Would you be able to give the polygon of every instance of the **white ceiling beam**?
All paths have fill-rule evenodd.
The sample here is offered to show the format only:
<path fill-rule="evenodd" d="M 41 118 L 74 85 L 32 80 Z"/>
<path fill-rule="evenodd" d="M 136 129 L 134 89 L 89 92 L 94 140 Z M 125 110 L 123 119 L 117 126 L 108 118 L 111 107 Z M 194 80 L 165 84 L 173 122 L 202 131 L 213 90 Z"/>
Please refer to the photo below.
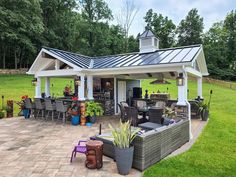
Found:
<path fill-rule="evenodd" d="M 190 74 L 190 75 L 198 77 L 202 77 L 202 76 L 201 72 L 200 72 L 196 70 L 191 67 L 185 67 L 185 69 L 184 70 Z"/>
<path fill-rule="evenodd" d="M 52 77 L 67 76 L 73 76 L 78 75 L 81 73 L 72 69 L 60 69 L 58 70 L 54 70 L 40 71 L 35 74 L 36 77 Z"/>

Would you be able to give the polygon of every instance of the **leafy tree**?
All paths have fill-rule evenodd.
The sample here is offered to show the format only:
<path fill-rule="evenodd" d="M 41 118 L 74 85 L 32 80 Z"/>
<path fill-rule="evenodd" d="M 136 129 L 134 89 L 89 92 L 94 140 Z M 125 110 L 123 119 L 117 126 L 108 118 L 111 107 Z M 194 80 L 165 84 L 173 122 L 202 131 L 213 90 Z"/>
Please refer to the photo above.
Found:
<path fill-rule="evenodd" d="M 136 39 L 132 34 L 130 37 L 129 35 L 128 41 L 128 45 L 129 43 L 128 48 L 128 52 L 138 52 L 139 50 L 139 40 L 137 35 Z"/>
<path fill-rule="evenodd" d="M 204 49 L 207 65 L 208 63 L 208 69 L 212 77 L 214 77 L 220 79 L 223 77 L 224 77 L 224 69 L 228 68 L 227 61 L 227 57 L 226 59 L 227 53 L 227 44 L 225 39 L 226 39 L 228 35 L 226 30 L 225 30 L 223 22 L 218 22 L 220 23 L 215 23 L 209 30 L 209 31 L 205 33 L 203 40 L 204 45 Z"/>
<path fill-rule="evenodd" d="M 224 23 L 224 26 L 228 34 L 227 43 L 228 50 L 227 53 L 227 59 L 229 64 L 229 68 L 233 70 L 234 70 L 235 74 L 236 72 L 236 39 L 236 10 L 232 11 L 226 16 Z"/>
<path fill-rule="evenodd" d="M 181 20 L 181 21 L 177 29 L 178 39 L 178 45 L 189 45 L 198 44 L 202 43 L 202 39 L 203 29 L 204 28 L 203 23 L 203 18 L 198 15 L 198 11 L 197 9 L 193 9 L 189 11 L 188 14 L 185 19 Z"/>
<path fill-rule="evenodd" d="M 99 22 L 106 22 L 112 19 L 113 18 L 112 13 L 108 6 L 106 2 L 102 0 L 84 0 L 80 2 L 80 4 L 82 8 L 82 16 L 86 21 L 88 23 L 88 27 L 86 31 L 87 31 L 89 48 L 88 48 L 90 56 L 91 55 L 95 55 L 94 45 L 95 41 L 96 30 L 99 29 Z"/>
<path fill-rule="evenodd" d="M 40 7 L 39 0 L 0 0 L 0 34 L 1 44 L 3 52 L 3 67 L 5 67 L 5 63 L 7 51 L 9 51 L 8 58 L 10 59 L 13 52 L 14 60 L 14 66 L 16 70 L 18 68 L 18 64 L 22 65 L 22 63 L 29 60 L 26 55 L 28 53 L 33 54 L 36 50 L 35 43 L 37 43 L 39 37 L 42 33 L 44 29 L 42 21 L 41 12 L 42 12 Z"/>
<path fill-rule="evenodd" d="M 45 40 L 43 43 L 48 46 L 62 49 L 66 50 L 70 50 L 72 47 L 72 42 L 75 28 L 74 27 L 74 22 L 76 19 L 75 15 L 77 14 L 72 10 L 76 9 L 76 1 L 74 0 L 42 0 L 41 5 L 43 13 L 43 20 L 45 28 L 44 33 L 43 35 Z"/>
<path fill-rule="evenodd" d="M 150 9 L 146 14 L 146 16 L 144 17 L 146 24 L 147 22 L 147 27 L 151 27 L 155 34 L 156 34 L 160 41 L 160 48 L 167 48 L 173 46 L 175 41 L 174 37 L 175 35 L 175 29 L 176 27 L 172 21 L 168 17 L 164 17 L 162 14 L 158 14 L 152 11 L 154 10 Z"/>

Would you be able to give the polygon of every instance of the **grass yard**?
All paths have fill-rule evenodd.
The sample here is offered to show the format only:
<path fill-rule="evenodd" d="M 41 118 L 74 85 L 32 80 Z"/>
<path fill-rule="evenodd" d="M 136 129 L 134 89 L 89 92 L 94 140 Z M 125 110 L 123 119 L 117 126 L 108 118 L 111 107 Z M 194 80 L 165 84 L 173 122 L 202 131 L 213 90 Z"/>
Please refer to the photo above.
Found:
<path fill-rule="evenodd" d="M 204 130 L 200 137 L 190 150 L 178 156 L 164 160 L 151 167 L 144 172 L 144 177 L 166 177 L 164 176 L 172 177 L 176 176 L 183 177 L 193 177 L 197 176 L 210 177 L 236 177 L 236 91 L 211 84 L 204 84 L 203 86 L 203 95 L 205 99 L 209 99 L 209 90 L 213 90 L 210 118 L 207 126 Z M 22 95 L 26 94 L 33 98 L 34 92 L 34 86 L 31 85 L 32 76 L 20 75 L 0 75 L 0 95 L 5 95 L 5 101 L 8 99 L 12 99 L 15 101 L 19 101 Z M 158 90 L 162 91 L 167 91 L 167 86 L 173 100 L 177 98 L 177 88 L 174 81 L 168 85 L 151 85 L 148 83 L 152 80 L 144 80 L 142 83 L 143 90 L 147 89 L 149 90 L 149 94 Z M 66 83 L 70 85 L 70 79 L 60 79 L 52 78 L 50 83 L 54 85 L 50 92 L 53 93 L 57 96 L 61 96 Z M 197 94 L 196 81 L 189 81 L 188 85 L 189 87 L 189 98 L 195 98 Z M 16 104 L 14 110 L 16 115 L 18 111 L 18 107 Z M 42 92 L 43 90 L 44 82 L 42 79 Z M 1 99 L 0 101 L 0 109 L 1 107 Z"/>

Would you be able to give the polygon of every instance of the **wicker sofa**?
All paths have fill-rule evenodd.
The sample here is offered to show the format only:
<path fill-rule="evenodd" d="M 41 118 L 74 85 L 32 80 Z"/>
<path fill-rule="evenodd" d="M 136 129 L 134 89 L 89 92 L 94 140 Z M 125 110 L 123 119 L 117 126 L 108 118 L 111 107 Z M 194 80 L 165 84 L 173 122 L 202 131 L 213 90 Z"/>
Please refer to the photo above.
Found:
<path fill-rule="evenodd" d="M 133 142 L 134 148 L 133 167 L 141 171 L 145 170 L 145 169 L 159 161 L 180 147 L 188 141 L 189 141 L 189 120 L 186 119 L 172 125 L 166 126 L 153 130 L 148 131 L 142 134 L 137 136 Z M 99 135 L 95 138 L 104 142 L 103 153 L 109 157 L 114 158 L 114 150 L 112 141 L 106 138 L 105 139 L 103 135 Z"/>

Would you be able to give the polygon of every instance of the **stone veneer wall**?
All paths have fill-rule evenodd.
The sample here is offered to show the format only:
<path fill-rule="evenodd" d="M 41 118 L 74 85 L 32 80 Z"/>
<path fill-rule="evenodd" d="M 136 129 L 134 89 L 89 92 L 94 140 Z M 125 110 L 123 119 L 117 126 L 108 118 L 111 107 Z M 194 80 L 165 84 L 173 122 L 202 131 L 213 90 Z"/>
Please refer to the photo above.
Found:
<path fill-rule="evenodd" d="M 0 69 L 0 74 L 27 74 L 25 73 L 29 70 L 27 68 L 23 68 L 21 69 Z"/>
<path fill-rule="evenodd" d="M 177 118 L 186 119 L 188 118 L 188 107 L 186 106 L 177 106 L 175 107 L 177 114 Z"/>

